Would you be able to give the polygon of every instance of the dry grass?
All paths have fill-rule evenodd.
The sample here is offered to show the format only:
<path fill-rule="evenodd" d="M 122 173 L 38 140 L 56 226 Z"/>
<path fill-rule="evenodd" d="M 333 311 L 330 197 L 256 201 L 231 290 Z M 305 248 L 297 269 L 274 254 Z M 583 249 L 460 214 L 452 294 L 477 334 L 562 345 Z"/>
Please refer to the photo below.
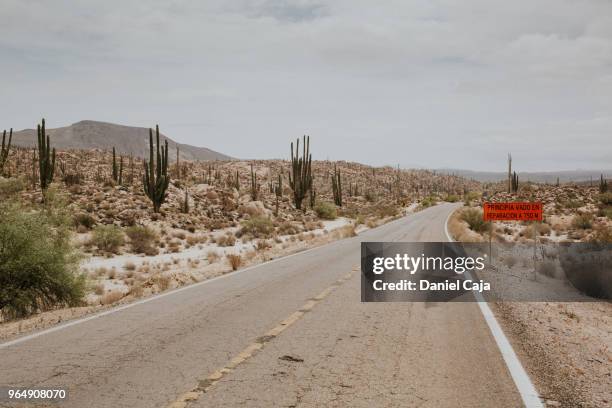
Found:
<path fill-rule="evenodd" d="M 241 265 L 242 263 L 242 259 L 240 255 L 238 254 L 227 254 L 226 256 L 230 265 L 231 266 L 233 271 L 237 270 Z"/>
<path fill-rule="evenodd" d="M 115 303 L 120 300 L 124 297 L 123 293 L 121 291 L 115 290 L 116 291 L 112 291 L 105 294 L 100 297 L 100 304 L 103 305 L 107 305 Z"/>

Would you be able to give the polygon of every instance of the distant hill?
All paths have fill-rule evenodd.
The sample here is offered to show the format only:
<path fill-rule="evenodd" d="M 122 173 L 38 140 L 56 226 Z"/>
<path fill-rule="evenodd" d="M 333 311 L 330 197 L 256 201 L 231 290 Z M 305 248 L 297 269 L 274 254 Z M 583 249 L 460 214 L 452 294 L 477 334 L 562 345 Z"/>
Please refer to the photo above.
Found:
<path fill-rule="evenodd" d="M 517 172 L 518 176 L 521 181 L 529 181 L 543 183 L 555 183 L 558 176 L 560 183 L 571 182 L 575 182 L 590 181 L 592 177 L 594 182 L 598 182 L 601 174 L 606 178 L 612 178 L 612 170 L 570 170 L 572 171 L 540 172 Z M 492 172 L 476 171 L 457 169 L 439 169 L 436 171 L 446 174 L 452 174 L 474 180 L 484 182 L 493 182 L 507 179 L 507 172 Z"/>
<path fill-rule="evenodd" d="M 127 126 L 88 120 L 84 120 L 65 127 L 53 129 L 47 129 L 47 133 L 51 136 L 53 146 L 59 149 L 94 149 L 111 150 L 114 146 L 119 154 L 141 157 L 148 153 L 149 128 Z M 176 156 L 176 147 L 178 144 L 180 159 L 193 161 L 214 160 L 231 160 L 231 157 L 207 148 L 178 143 L 160 133 L 160 140 L 168 139 L 170 155 L 173 160 Z M 18 146 L 30 147 L 36 145 L 36 129 L 27 129 L 13 133 L 13 143 Z"/>

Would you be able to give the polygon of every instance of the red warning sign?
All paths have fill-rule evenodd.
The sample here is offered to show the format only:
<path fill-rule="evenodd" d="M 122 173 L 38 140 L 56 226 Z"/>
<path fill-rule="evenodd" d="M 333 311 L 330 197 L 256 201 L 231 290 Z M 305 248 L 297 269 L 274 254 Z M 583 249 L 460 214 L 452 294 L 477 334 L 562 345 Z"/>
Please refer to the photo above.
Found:
<path fill-rule="evenodd" d="M 541 202 L 498 202 L 494 203 L 490 202 L 486 202 L 483 206 L 484 210 L 484 215 L 483 217 L 485 221 L 492 221 L 496 220 L 505 221 L 542 221 L 543 217 L 543 206 Z"/>

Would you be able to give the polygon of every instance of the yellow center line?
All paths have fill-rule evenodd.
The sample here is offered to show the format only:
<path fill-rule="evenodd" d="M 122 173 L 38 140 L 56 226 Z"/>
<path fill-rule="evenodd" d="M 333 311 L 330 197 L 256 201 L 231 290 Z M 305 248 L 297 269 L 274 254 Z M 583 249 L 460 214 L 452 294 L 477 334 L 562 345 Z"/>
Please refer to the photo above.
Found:
<path fill-rule="evenodd" d="M 306 302 L 298 311 L 294 312 L 265 334 L 257 339 L 234 357 L 223 367 L 210 374 L 204 379 L 198 381 L 198 385 L 191 390 L 183 394 L 175 401 L 168 406 L 168 408 L 185 408 L 189 402 L 197 400 L 213 386 L 225 376 L 230 373 L 241 364 L 252 357 L 263 348 L 265 344 L 282 333 L 285 329 L 289 327 L 299 320 L 332 292 L 351 277 L 359 268 L 355 266 L 352 271 L 346 274 L 324 290 L 319 294 Z"/>

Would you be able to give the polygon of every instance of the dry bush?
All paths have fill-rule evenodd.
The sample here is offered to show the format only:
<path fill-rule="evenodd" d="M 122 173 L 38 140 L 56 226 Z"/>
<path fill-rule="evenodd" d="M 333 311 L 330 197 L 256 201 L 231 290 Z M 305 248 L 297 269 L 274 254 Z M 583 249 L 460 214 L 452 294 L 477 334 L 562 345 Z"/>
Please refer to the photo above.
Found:
<path fill-rule="evenodd" d="M 115 303 L 120 300 L 124 297 L 124 295 L 121 291 L 117 290 L 115 290 L 105 294 L 100 297 L 100 304 L 103 305 L 107 305 Z"/>
<path fill-rule="evenodd" d="M 210 265 L 211 264 L 216 263 L 219 258 L 219 256 L 216 251 L 214 251 L 210 250 L 212 251 L 208 251 L 206 256 L 208 261 Z"/>
<path fill-rule="evenodd" d="M 99 225 L 94 228 L 91 243 L 96 246 L 100 250 L 110 253 L 117 254 L 120 247 L 124 244 L 125 240 L 124 235 L 120 227 L 110 224 L 112 225 Z"/>
<path fill-rule="evenodd" d="M 314 209 L 318 217 L 322 219 L 329 220 L 333 220 L 337 218 L 337 213 L 336 206 L 332 203 L 322 201 L 317 203 Z"/>
<path fill-rule="evenodd" d="M 242 226 L 240 230 L 240 235 L 249 235 L 258 238 L 262 237 L 266 238 L 270 236 L 274 231 L 274 226 L 272 222 L 268 217 L 262 216 L 255 216 L 250 219 L 242 222 Z"/>
<path fill-rule="evenodd" d="M 186 235 L 185 232 L 181 231 L 174 231 L 172 235 L 173 237 L 181 240 L 185 240 L 186 239 Z"/>
<path fill-rule="evenodd" d="M 590 229 L 592 226 L 593 219 L 593 215 L 589 213 L 585 213 L 581 214 L 575 215 L 572 221 L 572 225 L 576 228 L 581 229 Z"/>
<path fill-rule="evenodd" d="M 124 269 L 127 271 L 134 271 L 136 270 L 136 266 L 134 262 L 129 261 L 124 264 Z"/>
<path fill-rule="evenodd" d="M 226 256 L 230 265 L 234 271 L 238 269 L 241 265 L 242 263 L 242 259 L 240 255 L 238 254 L 227 254 Z"/>
<path fill-rule="evenodd" d="M 96 285 L 95 285 L 94 289 L 94 293 L 97 295 L 102 295 L 104 292 L 105 288 L 104 284 L 100 283 Z"/>
<path fill-rule="evenodd" d="M 468 225 L 471 230 L 478 233 L 487 232 L 490 228 L 490 223 L 484 221 L 482 211 L 476 208 L 469 208 L 461 211 L 461 220 L 465 221 Z"/>
<path fill-rule="evenodd" d="M 236 242 L 236 238 L 233 233 L 229 232 L 225 234 L 220 236 L 215 239 L 216 244 L 221 247 L 225 247 L 234 246 Z"/>
<path fill-rule="evenodd" d="M 555 263 L 551 261 L 545 261 L 547 260 L 540 262 L 537 263 L 537 269 L 538 273 L 539 273 L 546 276 L 554 278 L 557 277 L 556 269 L 557 270 Z"/>
<path fill-rule="evenodd" d="M 135 298 L 139 298 L 143 296 L 144 294 L 144 289 L 141 283 L 135 283 L 130 289 L 129 294 L 135 297 Z"/>
<path fill-rule="evenodd" d="M 116 277 L 116 270 L 113 266 L 108 272 L 107 277 L 110 279 L 115 279 Z"/>
<path fill-rule="evenodd" d="M 130 243 L 133 253 L 143 253 L 147 255 L 155 255 L 159 252 L 153 245 L 158 238 L 156 233 L 151 228 L 144 226 L 134 226 L 127 228 L 126 233 L 130 240 Z"/>
<path fill-rule="evenodd" d="M 170 277 L 163 275 L 160 274 L 155 276 L 150 280 L 161 290 L 159 291 L 164 291 L 168 289 L 170 287 L 171 279 Z"/>
<path fill-rule="evenodd" d="M 293 235 L 298 233 L 302 230 L 295 224 L 289 221 L 284 221 L 278 225 L 278 233 L 282 235 Z"/>

